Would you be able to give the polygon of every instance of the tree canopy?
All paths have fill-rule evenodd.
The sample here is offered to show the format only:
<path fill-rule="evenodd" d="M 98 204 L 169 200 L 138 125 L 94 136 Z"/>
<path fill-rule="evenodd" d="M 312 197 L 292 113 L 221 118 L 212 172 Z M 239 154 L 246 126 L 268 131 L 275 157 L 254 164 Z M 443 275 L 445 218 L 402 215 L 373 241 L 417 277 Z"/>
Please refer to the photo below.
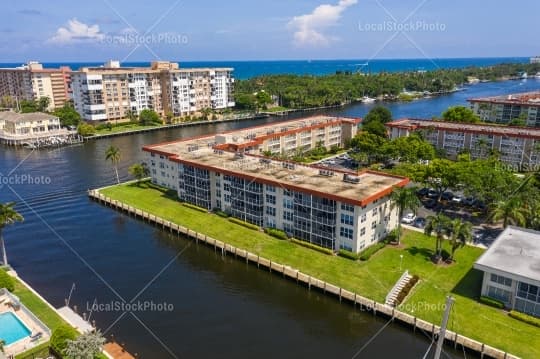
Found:
<path fill-rule="evenodd" d="M 463 106 L 455 106 L 451 107 L 444 112 L 443 111 L 442 118 L 443 120 L 451 122 L 468 123 L 480 123 L 480 118 L 476 115 L 474 113 L 471 109 Z"/>

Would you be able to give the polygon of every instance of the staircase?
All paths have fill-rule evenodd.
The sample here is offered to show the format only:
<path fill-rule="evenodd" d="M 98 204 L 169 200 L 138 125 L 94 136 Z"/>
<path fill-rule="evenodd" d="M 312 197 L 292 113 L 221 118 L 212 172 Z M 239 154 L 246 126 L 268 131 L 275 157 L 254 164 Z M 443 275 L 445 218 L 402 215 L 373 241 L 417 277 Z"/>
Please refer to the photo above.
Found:
<path fill-rule="evenodd" d="M 405 271 L 388 294 L 386 297 L 385 304 L 389 306 L 395 307 L 397 299 L 397 297 L 403 288 L 408 284 L 412 277 L 409 273 L 408 271 Z"/>

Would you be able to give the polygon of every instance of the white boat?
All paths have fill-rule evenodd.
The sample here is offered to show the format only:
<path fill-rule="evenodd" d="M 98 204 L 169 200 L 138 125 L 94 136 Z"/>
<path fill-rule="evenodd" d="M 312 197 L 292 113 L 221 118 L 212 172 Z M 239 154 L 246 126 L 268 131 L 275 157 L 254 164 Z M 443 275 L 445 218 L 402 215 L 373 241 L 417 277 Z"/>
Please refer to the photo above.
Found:
<path fill-rule="evenodd" d="M 362 97 L 362 102 L 368 104 L 373 103 L 377 100 L 375 98 L 371 98 L 367 96 L 363 96 L 365 97 Z"/>
<path fill-rule="evenodd" d="M 536 79 L 540 79 L 540 72 L 538 72 L 535 76 Z"/>
<path fill-rule="evenodd" d="M 527 72 L 523 72 L 521 75 L 521 79 L 527 79 L 528 77 L 528 76 Z"/>

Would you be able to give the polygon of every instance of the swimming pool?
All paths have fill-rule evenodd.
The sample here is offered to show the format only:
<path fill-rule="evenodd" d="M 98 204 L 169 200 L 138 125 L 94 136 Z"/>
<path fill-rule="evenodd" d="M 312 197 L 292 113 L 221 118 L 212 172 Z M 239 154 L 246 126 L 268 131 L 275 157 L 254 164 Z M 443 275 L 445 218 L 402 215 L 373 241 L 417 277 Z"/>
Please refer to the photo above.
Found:
<path fill-rule="evenodd" d="M 32 333 L 14 313 L 8 312 L 6 313 L 0 314 L 0 339 L 5 340 L 6 346 L 16 342 L 30 335 Z"/>

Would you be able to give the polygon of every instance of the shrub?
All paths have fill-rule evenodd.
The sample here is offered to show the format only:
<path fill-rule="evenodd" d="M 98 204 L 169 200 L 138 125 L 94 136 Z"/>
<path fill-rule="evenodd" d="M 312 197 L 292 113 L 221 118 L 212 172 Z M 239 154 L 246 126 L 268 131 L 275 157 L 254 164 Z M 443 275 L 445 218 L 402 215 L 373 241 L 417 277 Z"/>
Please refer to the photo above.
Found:
<path fill-rule="evenodd" d="M 342 249 L 340 249 L 338 253 L 339 256 L 356 261 L 359 259 L 359 255 L 350 251 Z"/>
<path fill-rule="evenodd" d="M 230 216 L 229 214 L 219 209 L 214 209 L 213 212 L 217 215 L 224 218 L 229 218 Z"/>
<path fill-rule="evenodd" d="M 518 312 L 513 310 L 509 312 L 509 316 L 513 318 L 537 327 L 540 327 L 540 318 L 537 318 L 524 313 Z"/>
<path fill-rule="evenodd" d="M 206 209 L 189 203 L 185 203 L 184 201 L 183 206 L 184 206 L 195 210 L 201 212 L 206 213 L 209 211 Z"/>
<path fill-rule="evenodd" d="M 15 288 L 15 283 L 14 279 L 10 276 L 8 275 L 6 271 L 0 269 L 0 288 L 6 288 L 9 292 L 13 292 Z"/>
<path fill-rule="evenodd" d="M 292 242 L 304 247 L 312 249 L 324 254 L 332 255 L 335 253 L 330 249 L 326 248 L 313 244 L 309 242 L 302 241 L 294 238 L 291 239 Z"/>
<path fill-rule="evenodd" d="M 419 278 L 417 275 L 413 275 L 411 279 L 409 281 L 401 290 L 397 296 L 396 301 L 397 305 L 401 304 L 419 280 Z"/>
<path fill-rule="evenodd" d="M 385 242 L 377 242 L 379 243 L 370 246 L 362 251 L 359 255 L 359 259 L 362 261 L 367 261 L 372 256 L 387 245 L 386 244 Z"/>
<path fill-rule="evenodd" d="M 15 356 L 15 359 L 31 359 L 43 357 L 49 357 L 50 352 L 49 347 L 49 342 L 45 342 L 31 349 L 19 354 Z"/>
<path fill-rule="evenodd" d="M 397 227 L 396 229 L 393 230 L 385 237 L 384 242 L 388 243 L 395 242 L 397 241 L 398 231 Z"/>
<path fill-rule="evenodd" d="M 250 229 L 257 230 L 257 232 L 260 228 L 259 226 L 246 222 L 236 218 L 231 217 L 229 220 L 230 222 L 235 223 Z"/>
<path fill-rule="evenodd" d="M 56 328 L 53 332 L 50 339 L 50 346 L 57 354 L 62 355 L 64 351 L 67 346 L 67 340 L 73 340 L 77 338 L 78 334 L 75 329 L 70 326 L 64 324 Z"/>
<path fill-rule="evenodd" d="M 500 301 L 489 297 L 483 296 L 481 296 L 479 300 L 481 303 L 497 308 L 502 309 L 506 306 L 505 305 L 504 303 Z"/>
<path fill-rule="evenodd" d="M 284 231 L 272 228 L 265 228 L 264 230 L 266 234 L 267 234 L 278 239 L 285 240 L 289 239 L 288 238 L 287 234 Z"/>
<path fill-rule="evenodd" d="M 77 128 L 78 134 L 85 137 L 95 135 L 96 131 L 95 127 L 90 124 L 84 123 L 83 121 Z"/>

